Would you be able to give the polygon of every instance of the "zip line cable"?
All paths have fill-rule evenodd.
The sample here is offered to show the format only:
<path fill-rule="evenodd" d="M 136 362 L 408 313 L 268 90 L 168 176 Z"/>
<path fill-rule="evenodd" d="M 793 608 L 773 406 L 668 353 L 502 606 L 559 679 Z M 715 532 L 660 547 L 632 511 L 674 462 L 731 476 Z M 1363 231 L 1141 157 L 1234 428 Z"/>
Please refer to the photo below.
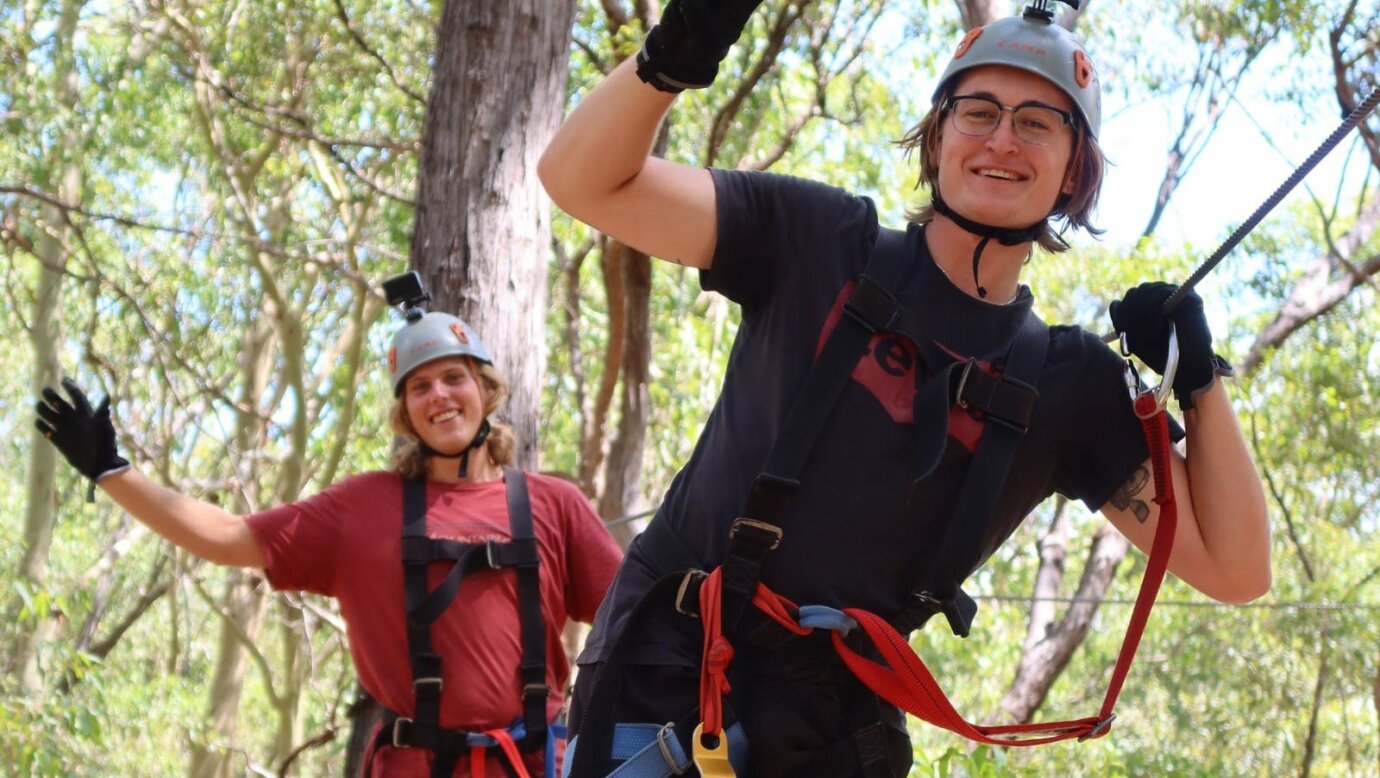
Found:
<path fill-rule="evenodd" d="M 1300 601 L 1257 602 L 1237 604 L 1200 600 L 1169 600 L 1157 599 L 1155 607 L 1170 606 L 1197 608 L 1210 608 L 1276 610 L 1290 609 L 1328 611 L 1380 611 L 1380 604 L 1350 603 L 1335 603 Z M 1097 599 L 1059 596 L 1043 597 L 997 594 L 974 594 L 972 599 L 1006 604 L 1012 603 L 1051 602 L 1070 604 L 1093 604 L 1134 605 L 1136 600 L 1120 598 Z"/>
<path fill-rule="evenodd" d="M 1223 242 L 1163 304 L 1162 312 L 1168 314 L 1179 304 L 1183 297 L 1235 248 L 1284 197 L 1356 126 L 1380 103 L 1380 87 L 1376 87 L 1366 99 L 1348 114 L 1342 122 L 1324 142 Z"/>

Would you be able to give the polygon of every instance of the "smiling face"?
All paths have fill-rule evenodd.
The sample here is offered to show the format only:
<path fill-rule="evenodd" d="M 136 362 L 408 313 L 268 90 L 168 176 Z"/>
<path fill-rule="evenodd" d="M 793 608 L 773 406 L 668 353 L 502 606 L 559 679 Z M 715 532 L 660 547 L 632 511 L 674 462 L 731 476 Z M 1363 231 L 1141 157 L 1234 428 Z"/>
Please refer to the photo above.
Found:
<path fill-rule="evenodd" d="M 946 203 L 958 213 L 971 220 L 997 227 L 1022 228 L 1038 223 L 1050 215 L 1059 196 L 1073 192 L 1074 184 L 1069 175 L 1069 163 L 1073 150 L 1075 129 L 1066 126 L 1048 145 L 1034 145 L 1023 141 L 1013 132 L 1011 112 L 1004 112 L 996 129 L 982 138 L 957 132 L 947 116 L 941 121 L 937 156 L 938 187 Z M 1011 108 L 1036 102 L 1071 113 L 1073 107 L 1068 96 L 1046 79 L 1025 71 L 1003 66 L 994 65 L 975 68 L 961 75 L 953 94 L 986 97 Z"/>
<path fill-rule="evenodd" d="M 456 456 L 470 444 L 485 416 L 486 394 L 470 361 L 464 357 L 452 356 L 425 363 L 410 373 L 404 381 L 403 396 L 408 420 L 419 438 L 434 451 L 446 456 Z"/>

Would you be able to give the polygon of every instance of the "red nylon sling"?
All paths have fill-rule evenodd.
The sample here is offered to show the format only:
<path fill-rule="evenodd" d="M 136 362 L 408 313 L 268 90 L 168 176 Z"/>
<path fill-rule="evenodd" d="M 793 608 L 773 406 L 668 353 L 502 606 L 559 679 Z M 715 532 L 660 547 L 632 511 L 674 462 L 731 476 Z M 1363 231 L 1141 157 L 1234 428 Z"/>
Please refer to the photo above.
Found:
<path fill-rule="evenodd" d="M 997 726 L 974 725 L 964 719 L 951 704 L 946 694 L 904 637 L 882 618 L 863 609 L 844 609 L 879 650 L 883 664 L 862 656 L 846 645 L 838 630 L 831 633 L 833 646 L 856 677 L 878 696 L 925 721 L 978 742 L 1001 746 L 1034 746 L 1073 738 L 1088 739 L 1103 736 L 1110 728 L 1116 702 L 1134 658 L 1166 571 L 1177 527 L 1177 507 L 1170 470 L 1168 418 L 1152 392 L 1143 392 L 1133 400 L 1150 452 L 1159 516 L 1148 563 L 1100 711 L 1096 716 L 1061 721 Z M 718 736 L 722 729 L 722 698 L 730 689 L 726 674 L 734 649 L 722 630 L 721 607 L 722 568 L 717 568 L 706 578 L 699 592 L 704 631 L 700 698 L 703 735 Z M 758 582 L 752 605 L 792 632 L 801 636 L 814 630 L 796 621 L 797 605 Z"/>

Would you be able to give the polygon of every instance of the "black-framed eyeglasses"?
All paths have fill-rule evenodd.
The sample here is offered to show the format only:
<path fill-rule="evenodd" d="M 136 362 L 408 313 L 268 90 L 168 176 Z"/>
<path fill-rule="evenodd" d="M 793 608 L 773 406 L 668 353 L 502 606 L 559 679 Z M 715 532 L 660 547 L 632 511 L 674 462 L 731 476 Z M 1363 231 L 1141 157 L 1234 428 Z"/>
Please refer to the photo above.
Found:
<path fill-rule="evenodd" d="M 999 125 L 1003 111 L 1012 113 L 1012 129 L 1019 139 L 1032 145 L 1048 145 L 1063 135 L 1066 127 L 1074 125 L 1074 119 L 1071 113 L 1041 103 L 1029 102 L 1016 106 L 1006 106 L 990 98 L 974 95 L 961 95 L 950 98 L 944 107 L 950 114 L 951 125 L 960 133 L 974 137 L 984 137 L 994 132 Z"/>

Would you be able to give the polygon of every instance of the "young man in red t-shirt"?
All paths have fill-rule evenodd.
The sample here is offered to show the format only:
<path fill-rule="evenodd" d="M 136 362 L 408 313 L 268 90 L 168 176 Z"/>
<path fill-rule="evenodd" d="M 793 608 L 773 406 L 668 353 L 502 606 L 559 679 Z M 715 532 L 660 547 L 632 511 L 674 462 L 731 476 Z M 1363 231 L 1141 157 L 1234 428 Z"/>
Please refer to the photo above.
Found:
<path fill-rule="evenodd" d="M 146 478 L 118 454 L 107 401 L 94 411 L 76 384 L 63 380 L 70 402 L 47 388 L 38 407 L 38 427 L 72 464 L 131 514 L 179 546 L 211 562 L 263 569 L 274 589 L 313 592 L 338 599 L 361 686 L 389 711 L 367 759 L 367 774 L 393 776 L 481 776 L 490 768 L 495 774 L 550 775 L 561 748 L 553 723 L 562 707 L 570 669 L 560 639 L 567 618 L 591 623 L 621 558 L 620 550 L 578 489 L 560 479 L 507 469 L 516 446 L 511 428 L 489 420 L 508 395 L 483 343 L 463 321 L 447 314 L 422 312 L 408 307 L 408 324 L 395 336 L 388 360 L 395 400 L 391 413 L 392 429 L 405 441 L 394 454 L 394 470 L 355 475 L 310 498 L 243 517 L 173 491 Z M 413 537 L 404 539 L 408 494 L 412 494 Z M 412 549 L 413 571 L 404 573 L 404 546 Z"/>

